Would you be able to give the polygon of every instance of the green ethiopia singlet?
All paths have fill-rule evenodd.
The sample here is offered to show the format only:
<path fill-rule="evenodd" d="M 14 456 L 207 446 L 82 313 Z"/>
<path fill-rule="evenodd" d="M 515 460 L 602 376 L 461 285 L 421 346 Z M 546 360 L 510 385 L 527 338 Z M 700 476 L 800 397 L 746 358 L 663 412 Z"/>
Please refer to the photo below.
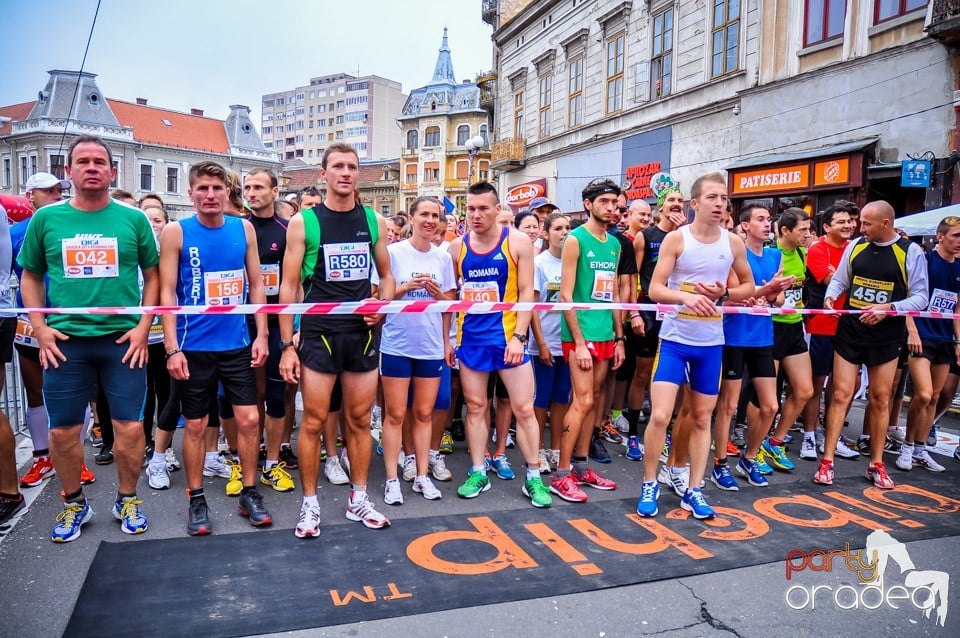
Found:
<path fill-rule="evenodd" d="M 618 239 L 607 232 L 604 242 L 598 239 L 583 225 L 571 231 L 570 235 L 576 237 L 579 244 L 579 256 L 572 299 L 576 302 L 612 303 L 617 286 L 617 267 L 620 256 L 620 243 Z M 609 341 L 614 338 L 613 317 L 612 310 L 592 310 L 590 311 L 577 311 L 577 317 L 581 332 L 586 341 Z M 561 323 L 561 341 L 574 342 L 565 318 Z"/>

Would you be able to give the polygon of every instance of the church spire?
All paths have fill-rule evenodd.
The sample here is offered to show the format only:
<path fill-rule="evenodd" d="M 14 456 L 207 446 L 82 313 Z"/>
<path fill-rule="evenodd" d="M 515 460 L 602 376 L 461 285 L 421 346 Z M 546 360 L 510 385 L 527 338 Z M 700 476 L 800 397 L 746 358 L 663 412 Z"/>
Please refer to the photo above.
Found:
<path fill-rule="evenodd" d="M 447 32 L 447 28 L 444 27 L 443 37 L 431 83 L 431 84 L 446 83 L 456 84 L 456 79 L 454 74 L 448 41 Z"/>

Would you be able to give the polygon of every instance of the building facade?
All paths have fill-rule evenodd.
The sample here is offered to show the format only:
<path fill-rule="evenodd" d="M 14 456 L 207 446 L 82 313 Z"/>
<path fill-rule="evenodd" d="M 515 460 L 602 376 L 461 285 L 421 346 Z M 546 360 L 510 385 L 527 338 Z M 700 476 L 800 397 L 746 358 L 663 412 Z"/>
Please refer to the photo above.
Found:
<path fill-rule="evenodd" d="M 358 188 L 362 204 L 387 217 L 401 211 L 398 194 L 399 188 L 400 165 L 397 159 L 369 161 L 361 160 L 359 167 Z M 317 166 L 302 165 L 285 167 L 280 177 L 281 184 L 280 197 L 298 193 L 308 187 L 314 187 L 320 190 L 322 195 L 326 195 L 326 183 L 321 177 L 321 169 Z"/>
<path fill-rule="evenodd" d="M 343 73 L 310 78 L 309 84 L 285 91 L 262 96 L 262 116 L 261 128 L 264 146 L 275 151 L 284 162 L 299 159 L 309 164 L 319 164 L 326 146 L 335 142 L 348 143 L 357 149 L 360 159 L 381 159 L 395 157 L 400 146 L 401 136 L 395 121 L 406 99 L 400 83 L 374 75 L 359 77 Z"/>
<path fill-rule="evenodd" d="M 189 114 L 149 105 L 147 99 L 138 98 L 134 103 L 105 98 L 96 83 L 94 73 L 53 70 L 44 89 L 39 92 L 37 100 L 0 108 L 0 193 L 23 194 L 26 180 L 37 172 L 46 171 L 64 178 L 67 149 L 79 135 L 97 135 L 104 139 L 111 150 L 117 171 L 114 187 L 129 191 L 138 199 L 148 193 L 157 193 L 163 198 L 171 215 L 192 210 L 188 194 L 188 174 L 191 164 L 207 160 L 215 161 L 243 175 L 254 167 L 279 168 L 275 154 L 264 147 L 249 116 L 249 107 L 234 104 L 226 121 L 207 117 L 198 109 L 192 109 Z"/>
<path fill-rule="evenodd" d="M 924 34 L 927 0 L 814 0 L 798 2 L 712 0 L 706 4 L 668 0 L 482 0 L 482 18 L 494 26 L 496 99 L 492 164 L 504 198 L 539 187 L 565 211 L 581 211 L 580 191 L 591 178 L 608 177 L 625 186 L 631 198 L 652 199 L 648 178 L 661 170 L 678 178 L 685 193 L 698 174 L 727 169 L 732 196 L 738 199 L 763 198 L 777 206 L 802 204 L 818 210 L 837 198 L 890 198 L 900 214 L 928 208 L 943 189 L 907 189 L 899 186 L 901 163 L 926 153 L 946 163 L 954 142 L 953 79 L 947 49 Z M 796 183 L 780 183 L 779 173 L 798 173 Z"/>
<path fill-rule="evenodd" d="M 447 197 L 461 212 L 465 209 L 466 191 L 469 182 L 490 179 L 489 124 L 488 113 L 480 104 L 480 89 L 474 81 L 458 82 L 454 73 L 446 28 L 431 81 L 425 86 L 412 90 L 397 120 L 400 124 L 402 137 L 400 194 L 403 208 L 408 210 L 415 198 L 421 196 Z M 475 147 L 471 141 L 478 138 L 483 141 Z"/>

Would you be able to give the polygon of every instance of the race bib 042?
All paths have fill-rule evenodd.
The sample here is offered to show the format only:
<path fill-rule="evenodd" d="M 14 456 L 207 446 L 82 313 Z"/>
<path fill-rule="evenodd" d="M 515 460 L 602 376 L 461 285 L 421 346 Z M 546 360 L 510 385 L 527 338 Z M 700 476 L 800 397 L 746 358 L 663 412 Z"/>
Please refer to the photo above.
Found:
<path fill-rule="evenodd" d="M 66 279 L 87 278 L 111 278 L 119 276 L 118 263 L 118 243 L 116 238 L 112 237 L 65 238 L 61 240 L 61 247 L 64 275 Z"/>

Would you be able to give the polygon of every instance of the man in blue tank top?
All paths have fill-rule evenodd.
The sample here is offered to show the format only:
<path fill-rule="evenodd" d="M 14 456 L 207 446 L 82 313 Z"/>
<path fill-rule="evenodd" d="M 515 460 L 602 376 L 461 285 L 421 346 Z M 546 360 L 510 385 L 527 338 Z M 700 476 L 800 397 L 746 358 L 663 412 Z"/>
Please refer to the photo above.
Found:
<path fill-rule="evenodd" d="M 945 467 L 933 459 L 926 447 L 936 410 L 937 400 L 945 383 L 952 364 L 960 363 L 960 320 L 932 319 L 908 317 L 906 321 L 908 336 L 907 345 L 910 351 L 909 368 L 914 390 L 908 411 L 906 436 L 896 463 L 899 469 L 909 472 L 915 465 L 936 473 L 944 471 Z M 960 262 L 956 258 L 960 251 L 960 217 L 949 216 L 940 221 L 936 231 L 937 244 L 935 249 L 925 254 L 930 296 L 928 310 L 946 313 L 955 313 L 960 292 Z"/>
<path fill-rule="evenodd" d="M 211 397 L 222 383 L 227 399 L 233 406 L 238 428 L 238 444 L 243 482 L 237 510 L 255 526 L 271 525 L 272 520 L 254 483 L 259 439 L 256 381 L 253 369 L 264 364 L 267 354 L 267 328 L 266 315 L 256 315 L 256 336 L 252 344 L 244 315 L 229 314 L 201 315 L 163 315 L 163 322 L 167 367 L 177 386 L 184 418 L 183 459 L 187 477 L 189 502 L 187 532 L 191 535 L 206 535 L 213 532 L 203 491 L 204 439 Z M 197 211 L 196 216 L 168 224 L 161 236 L 161 303 L 167 305 L 199 306 L 236 305 L 244 303 L 244 294 L 248 289 L 250 303 L 265 303 L 255 232 L 249 221 L 223 214 L 227 191 L 225 168 L 213 162 L 201 162 L 191 167 L 189 174 L 189 195 Z"/>
<path fill-rule="evenodd" d="M 755 295 L 755 287 L 742 240 L 719 226 L 728 202 L 726 180 L 720 173 L 714 173 L 697 178 L 691 189 L 691 204 L 696 214 L 691 224 L 669 234 L 663 240 L 648 294 L 653 302 L 682 305 L 684 310 L 666 314 L 660 333 L 661 340 L 654 366 L 651 388 L 651 418 L 645 434 L 645 450 L 661 450 L 679 389 L 689 376 L 693 429 L 690 435 L 690 478 L 680 506 L 699 519 L 712 518 L 715 514 L 699 489 L 709 453 L 711 417 L 716 404 L 722 367 L 723 333 L 722 318 L 716 306 L 726 300 L 743 301 Z M 657 483 L 658 457 L 649 453 L 644 460 L 644 479 L 636 511 L 642 516 L 655 516 L 658 512 L 659 487 Z M 738 285 L 727 286 L 732 272 Z"/>
<path fill-rule="evenodd" d="M 539 429 L 533 409 L 534 377 L 526 347 L 531 312 L 506 311 L 486 313 L 462 313 L 458 319 L 456 356 L 460 362 L 460 378 L 467 409 L 467 436 L 471 457 L 471 470 L 467 479 L 457 490 L 461 498 L 473 498 L 490 488 L 484 460 L 487 428 L 485 414 L 488 409 L 487 388 L 490 372 L 497 372 L 509 394 L 510 404 L 517 423 L 517 441 L 526 462 L 526 478 L 522 491 L 536 507 L 549 507 L 552 500 L 539 475 Z M 501 208 L 495 187 L 487 182 L 479 182 L 468 187 L 467 210 L 468 233 L 450 243 L 449 249 L 457 276 L 461 281 L 461 296 L 464 301 L 483 302 L 534 302 L 533 279 L 533 247 L 528 237 L 509 225 L 502 226 L 496 222 Z"/>

